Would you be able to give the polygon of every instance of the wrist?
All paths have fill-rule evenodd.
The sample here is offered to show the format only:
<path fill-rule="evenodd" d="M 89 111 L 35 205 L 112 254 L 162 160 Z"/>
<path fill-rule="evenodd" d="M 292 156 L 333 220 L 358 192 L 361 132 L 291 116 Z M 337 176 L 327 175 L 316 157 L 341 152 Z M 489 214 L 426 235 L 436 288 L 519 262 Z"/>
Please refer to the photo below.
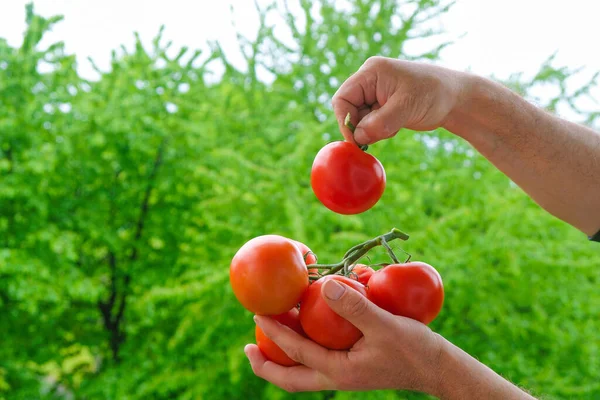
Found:
<path fill-rule="evenodd" d="M 467 73 L 459 73 L 457 78 L 460 89 L 456 97 L 455 105 L 442 125 L 442 127 L 466 140 L 488 159 L 493 156 L 500 157 L 498 152 L 506 151 L 506 143 L 514 141 L 518 134 L 524 137 L 518 138 L 519 142 L 528 138 L 521 133 L 526 132 L 539 125 L 539 121 L 544 120 L 545 116 L 539 109 L 505 86 L 486 78 Z"/>
<path fill-rule="evenodd" d="M 456 91 L 456 97 L 453 107 L 447 117 L 442 124 L 443 128 L 467 140 L 469 130 L 465 128 L 470 125 L 475 118 L 476 107 L 474 106 L 484 94 L 481 93 L 486 91 L 485 87 L 490 83 L 487 79 L 476 75 L 464 72 L 456 72 L 456 84 L 458 88 Z"/>
<path fill-rule="evenodd" d="M 460 366 L 452 363 L 451 348 L 453 345 L 440 335 L 436 334 L 439 340 L 440 346 L 437 358 L 434 363 L 428 384 L 425 392 L 441 399 L 449 398 L 453 390 L 451 386 L 452 379 L 448 376 L 447 372 Z"/>
<path fill-rule="evenodd" d="M 432 332 L 436 345 L 431 347 L 433 348 L 430 357 L 423 357 L 422 360 L 426 360 L 426 363 L 419 368 L 424 373 L 418 380 L 421 384 L 414 388 L 418 391 L 441 398 L 446 393 L 446 389 L 444 379 L 444 371 L 446 371 L 448 367 L 448 353 L 452 344 L 439 334 Z"/>
<path fill-rule="evenodd" d="M 514 399 L 535 400 L 533 397 L 497 374 L 488 367 L 478 361 L 456 346 L 444 339 L 440 354 L 438 363 L 435 369 L 435 376 L 432 380 L 428 393 L 433 395 L 443 400 L 448 400 L 472 398 L 483 398 L 493 400 L 510 400 Z"/>

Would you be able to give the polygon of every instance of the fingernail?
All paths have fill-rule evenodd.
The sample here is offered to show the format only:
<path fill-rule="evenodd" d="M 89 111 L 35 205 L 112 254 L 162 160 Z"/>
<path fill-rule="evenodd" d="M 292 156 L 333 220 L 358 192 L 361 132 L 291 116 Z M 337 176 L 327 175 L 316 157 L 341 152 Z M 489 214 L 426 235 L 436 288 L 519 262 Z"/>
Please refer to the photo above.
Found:
<path fill-rule="evenodd" d="M 324 288 L 324 292 L 327 298 L 331 300 L 337 300 L 342 296 L 345 291 L 345 286 L 333 280 L 332 280 L 325 282 Z"/>
<path fill-rule="evenodd" d="M 248 349 L 250 345 L 248 343 L 244 348 L 244 352 L 246 355 L 247 357 L 248 355 Z"/>
<path fill-rule="evenodd" d="M 254 315 L 253 319 L 255 323 L 256 324 L 260 326 L 260 318 L 256 315 Z"/>

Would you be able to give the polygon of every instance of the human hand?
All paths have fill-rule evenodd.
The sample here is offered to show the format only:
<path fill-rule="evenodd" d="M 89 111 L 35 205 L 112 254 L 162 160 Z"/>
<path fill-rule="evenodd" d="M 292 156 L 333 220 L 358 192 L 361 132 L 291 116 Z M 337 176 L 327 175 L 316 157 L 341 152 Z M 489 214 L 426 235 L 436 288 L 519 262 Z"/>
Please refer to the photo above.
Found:
<path fill-rule="evenodd" d="M 435 129 L 443 125 L 460 101 L 465 85 L 466 74 L 432 65 L 381 57 L 370 57 L 359 70 L 344 82 L 333 97 L 332 104 L 340 129 L 346 140 L 362 144 L 369 144 L 392 137 L 402 128 L 422 131 Z M 344 119 L 349 112 L 356 128 L 354 136 L 344 124 Z"/>
<path fill-rule="evenodd" d="M 322 295 L 332 309 L 360 329 L 364 335 L 349 351 L 328 350 L 268 317 L 256 316 L 255 321 L 264 332 L 270 338 L 293 359 L 303 365 L 290 367 L 284 367 L 267 360 L 256 345 L 250 344 L 244 348 L 256 375 L 290 392 L 330 390 L 406 389 L 436 394 L 439 377 L 439 360 L 445 340 L 421 323 L 407 318 L 395 316 L 378 307 L 353 289 L 332 280 L 323 285 Z"/>

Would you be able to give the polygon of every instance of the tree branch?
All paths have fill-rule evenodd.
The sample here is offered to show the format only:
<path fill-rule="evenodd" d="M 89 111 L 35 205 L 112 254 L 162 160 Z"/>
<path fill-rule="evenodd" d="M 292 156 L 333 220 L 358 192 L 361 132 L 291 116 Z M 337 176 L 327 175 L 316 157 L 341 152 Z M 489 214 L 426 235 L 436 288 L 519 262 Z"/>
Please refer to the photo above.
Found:
<path fill-rule="evenodd" d="M 164 150 L 166 146 L 166 138 L 163 138 L 157 152 L 152 169 L 148 178 L 148 182 L 140 208 L 140 212 L 136 226 L 136 232 L 134 236 L 134 245 L 130 259 L 133 261 L 137 260 L 137 255 L 138 253 L 136 244 L 142 236 L 146 218 L 148 213 L 150 196 L 153 188 L 153 184 L 163 159 Z"/>

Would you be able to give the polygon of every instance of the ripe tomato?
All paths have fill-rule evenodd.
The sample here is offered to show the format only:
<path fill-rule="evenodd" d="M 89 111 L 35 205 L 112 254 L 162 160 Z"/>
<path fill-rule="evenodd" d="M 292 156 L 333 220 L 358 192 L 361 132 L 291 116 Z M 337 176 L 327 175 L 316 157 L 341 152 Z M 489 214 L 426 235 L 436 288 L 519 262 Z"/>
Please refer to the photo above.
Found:
<path fill-rule="evenodd" d="M 240 248 L 232 260 L 230 268 L 230 282 L 234 293 L 239 302 L 248 310 L 258 315 L 276 315 L 284 313 L 296 306 L 308 285 L 308 272 L 301 253 L 295 244 L 289 239 L 276 235 L 263 235 L 250 240 Z"/>
<path fill-rule="evenodd" d="M 356 214 L 364 212 L 376 204 L 384 192 L 386 181 L 385 171 L 378 159 L 362 150 L 355 144 L 343 141 L 338 141 L 326 144 L 317 154 L 312 165 L 311 178 L 311 184 L 316 197 L 329 209 L 340 214 Z"/>
<path fill-rule="evenodd" d="M 264 333 L 257 325 L 255 331 L 256 342 L 259 348 L 266 358 L 278 364 L 285 366 L 292 366 L 299 364 L 293 360 L 278 346 L 269 338 Z M 300 334 L 304 334 L 300 323 L 298 310 L 295 307 L 287 312 L 273 317 L 271 317 L 280 323 L 289 327 Z"/>
<path fill-rule="evenodd" d="M 442 308 L 444 297 L 444 292 L 442 280 L 438 272 L 431 266 L 422 262 L 409 262 L 411 263 L 389 265 L 374 273 L 368 283 L 368 298 L 377 305 L 393 314 L 411 318 L 427 324 L 434 320 Z"/>
<path fill-rule="evenodd" d="M 330 279 L 334 279 L 360 292 L 361 294 L 366 296 L 366 288 L 361 283 L 346 277 L 338 275 L 328 275 L 311 284 L 301 300 L 300 311 L 300 321 L 305 334 L 311 339 L 321 345 L 330 349 L 341 350 L 351 348 L 362 336 L 362 332 L 356 327 L 333 311 L 322 297 L 321 290 L 323 283 Z"/>
<path fill-rule="evenodd" d="M 305 261 L 305 263 L 307 266 L 311 264 L 315 264 L 317 262 L 317 258 L 316 256 L 311 250 L 308 246 L 301 242 L 294 240 L 292 240 L 297 246 L 301 252 Z"/>
<path fill-rule="evenodd" d="M 374 269 L 363 264 L 356 264 L 352 269 L 350 277 L 356 280 L 366 286 L 371 276 L 375 273 Z"/>
<path fill-rule="evenodd" d="M 317 258 L 310 248 L 303 243 L 298 241 L 292 240 L 297 246 L 300 250 L 307 266 L 317 263 Z M 316 277 L 318 274 L 318 269 L 314 268 L 309 268 L 308 271 L 309 275 L 311 276 L 315 275 Z"/>

